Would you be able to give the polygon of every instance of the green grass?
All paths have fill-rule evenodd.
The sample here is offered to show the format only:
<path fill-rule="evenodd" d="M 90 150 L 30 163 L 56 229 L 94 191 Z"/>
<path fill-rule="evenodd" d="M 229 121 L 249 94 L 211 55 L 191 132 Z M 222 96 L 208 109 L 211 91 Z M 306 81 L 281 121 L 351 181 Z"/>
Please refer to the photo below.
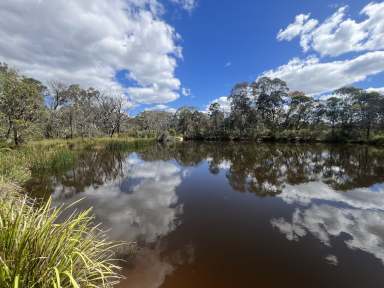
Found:
<path fill-rule="evenodd" d="M 1 185 L 0 190 L 0 287 L 4 288 L 29 287 L 43 288 L 48 287 L 62 288 L 93 287 L 111 287 L 119 281 L 118 269 L 113 259 L 115 245 L 107 241 L 105 236 L 94 223 L 89 210 L 72 215 L 62 222 L 58 221 L 63 212 L 63 208 L 51 208 L 51 201 L 40 207 L 27 197 L 15 192 L 16 188 L 9 185 Z"/>
<path fill-rule="evenodd" d="M 60 147 L 55 148 L 51 147 L 28 146 L 17 149 L 2 149 L 0 152 L 0 183 L 14 183 L 21 184 L 29 179 L 34 171 L 40 171 L 46 169 L 52 169 L 56 171 L 60 169 L 65 169 L 71 167 L 76 159 L 75 153 L 68 148 Z"/>

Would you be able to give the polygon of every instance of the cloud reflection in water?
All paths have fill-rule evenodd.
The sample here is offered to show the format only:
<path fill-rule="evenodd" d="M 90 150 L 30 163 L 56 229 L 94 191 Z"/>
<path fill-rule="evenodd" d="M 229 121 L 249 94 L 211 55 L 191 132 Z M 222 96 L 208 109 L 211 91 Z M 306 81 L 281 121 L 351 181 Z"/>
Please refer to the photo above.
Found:
<path fill-rule="evenodd" d="M 332 245 L 332 238 L 338 237 L 344 234 L 348 236 L 344 243 L 351 249 L 357 249 L 371 254 L 384 263 L 384 184 L 377 184 L 368 188 L 358 188 L 345 192 L 338 192 L 333 190 L 326 184 L 319 182 L 312 182 L 298 185 L 287 185 L 281 194 L 277 196 L 287 203 L 298 205 L 293 214 L 291 220 L 287 220 L 283 218 L 275 218 L 271 220 L 271 224 L 284 234 L 288 240 L 297 241 L 310 233 L 325 245 L 331 247 Z M 329 264 L 336 265 L 337 261 Z M 333 260 L 338 258 L 334 255 Z"/>
<path fill-rule="evenodd" d="M 82 193 L 75 194 L 72 198 L 63 200 L 60 193 L 54 193 L 53 197 L 57 202 L 62 203 L 63 201 L 71 203 L 79 199 L 84 198 L 79 204 L 80 208 L 92 207 L 97 220 L 102 223 L 105 228 L 109 230 L 109 235 L 112 240 L 135 241 L 141 241 L 145 243 L 150 243 L 174 230 L 177 223 L 177 216 L 182 213 L 182 205 L 178 203 L 178 198 L 176 194 L 176 187 L 182 182 L 182 169 L 170 162 L 159 161 L 145 162 L 139 159 L 135 154 L 131 154 L 122 164 L 123 175 L 120 177 L 105 183 L 101 186 L 97 188 L 89 187 Z M 63 191 L 62 186 L 56 191 Z"/>

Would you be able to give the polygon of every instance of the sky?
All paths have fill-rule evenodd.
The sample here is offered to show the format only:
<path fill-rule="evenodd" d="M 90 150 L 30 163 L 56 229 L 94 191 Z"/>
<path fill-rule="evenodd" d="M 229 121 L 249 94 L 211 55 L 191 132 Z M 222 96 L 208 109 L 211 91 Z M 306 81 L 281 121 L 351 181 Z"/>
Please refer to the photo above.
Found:
<path fill-rule="evenodd" d="M 279 0 L 269 1 L 241 0 L 37 0 L 1 0 L 0 5 L 0 62 L 7 63 L 24 74 L 35 78 L 46 84 L 57 79 L 66 83 L 76 83 L 86 87 L 93 86 L 107 93 L 124 95 L 129 113 L 134 115 L 144 110 L 160 110 L 173 111 L 182 105 L 193 106 L 202 111 L 213 101 L 218 101 L 224 108 L 228 107 L 227 95 L 236 83 L 254 81 L 260 76 L 278 77 L 286 81 L 291 90 L 301 90 L 314 97 L 326 97 L 334 90 L 348 84 L 374 90 L 384 91 L 384 2 L 378 1 Z"/>

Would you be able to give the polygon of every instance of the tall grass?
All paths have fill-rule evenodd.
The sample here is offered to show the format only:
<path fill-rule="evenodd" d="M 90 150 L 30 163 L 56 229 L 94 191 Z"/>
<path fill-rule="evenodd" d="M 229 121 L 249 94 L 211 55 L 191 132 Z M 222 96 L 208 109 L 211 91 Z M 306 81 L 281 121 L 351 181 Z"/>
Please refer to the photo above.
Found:
<path fill-rule="evenodd" d="M 115 246 L 106 240 L 105 236 L 94 223 L 89 210 L 72 215 L 62 222 L 58 221 L 64 210 L 63 208 L 51 208 L 51 201 L 39 207 L 29 198 L 14 192 L 16 188 L 2 185 L 0 189 L 0 287 L 4 288 L 29 287 L 43 288 L 47 287 L 62 288 L 97 287 L 111 287 L 119 281 L 118 268 L 112 259 Z"/>
<path fill-rule="evenodd" d="M 69 168 L 75 161 L 75 153 L 68 148 L 60 147 L 50 147 L 29 146 L 18 149 L 9 149 L 5 148 L 0 151 L 0 183 L 14 183 L 21 184 L 28 180 L 34 171 L 40 171 L 46 169 L 56 170 Z"/>

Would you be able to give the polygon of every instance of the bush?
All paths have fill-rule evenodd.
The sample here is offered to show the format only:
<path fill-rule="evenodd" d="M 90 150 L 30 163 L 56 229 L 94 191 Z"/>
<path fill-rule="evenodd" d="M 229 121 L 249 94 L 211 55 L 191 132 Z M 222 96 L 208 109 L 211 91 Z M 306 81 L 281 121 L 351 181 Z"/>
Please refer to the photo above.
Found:
<path fill-rule="evenodd" d="M 37 207 L 36 203 L 26 196 L 20 196 L 14 187 L 2 186 L 0 190 L 0 287 L 4 288 L 19 287 L 34 287 L 38 288 L 53 287 L 57 288 L 82 287 L 112 287 L 119 281 L 118 268 L 112 259 L 113 251 L 116 246 L 105 240 L 105 235 L 95 226 L 89 210 L 71 216 L 61 222 L 57 221 L 65 209 L 59 208 L 51 208 L 51 202 L 49 201 L 41 207 Z"/>
<path fill-rule="evenodd" d="M 380 135 L 376 135 L 372 137 L 369 141 L 370 144 L 379 145 L 384 145 L 384 135 L 382 134 L 378 134 Z"/>

